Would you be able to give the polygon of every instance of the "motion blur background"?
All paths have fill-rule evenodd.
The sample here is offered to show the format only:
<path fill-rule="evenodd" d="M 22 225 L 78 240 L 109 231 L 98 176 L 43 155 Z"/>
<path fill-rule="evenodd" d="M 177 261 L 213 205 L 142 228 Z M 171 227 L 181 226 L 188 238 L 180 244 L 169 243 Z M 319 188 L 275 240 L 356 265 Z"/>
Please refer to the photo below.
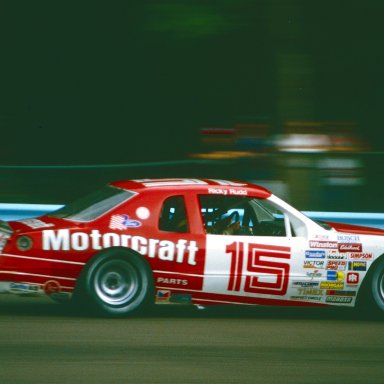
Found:
<path fill-rule="evenodd" d="M 380 0 L 321 1 L 307 0 L 198 0 L 82 1 L 2 0 L 0 6 L 0 126 L 1 140 L 0 163 L 0 202 L 43 203 L 63 204 L 111 180 L 135 177 L 200 177 L 241 179 L 260 183 L 302 210 L 369 212 L 383 212 L 384 163 L 383 120 L 384 60 L 384 2 Z"/>

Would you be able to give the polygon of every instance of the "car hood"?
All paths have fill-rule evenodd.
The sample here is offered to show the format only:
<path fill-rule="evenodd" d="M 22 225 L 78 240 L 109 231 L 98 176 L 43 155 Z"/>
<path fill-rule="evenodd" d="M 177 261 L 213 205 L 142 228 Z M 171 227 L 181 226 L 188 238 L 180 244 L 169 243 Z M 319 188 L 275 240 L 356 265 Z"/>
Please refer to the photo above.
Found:
<path fill-rule="evenodd" d="M 364 235 L 373 235 L 384 236 L 384 231 L 383 229 L 368 227 L 342 223 L 330 222 L 324 222 L 334 229 L 339 232 L 348 233 L 354 233 Z"/>

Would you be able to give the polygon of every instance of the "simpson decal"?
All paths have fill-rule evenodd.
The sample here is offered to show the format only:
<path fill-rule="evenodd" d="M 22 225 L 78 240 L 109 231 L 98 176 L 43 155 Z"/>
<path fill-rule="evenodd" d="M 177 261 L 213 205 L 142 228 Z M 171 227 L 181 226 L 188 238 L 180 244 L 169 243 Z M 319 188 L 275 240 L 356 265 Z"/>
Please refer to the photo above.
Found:
<path fill-rule="evenodd" d="M 352 253 L 349 255 L 349 259 L 352 260 L 372 260 L 373 258 L 373 253 Z"/>

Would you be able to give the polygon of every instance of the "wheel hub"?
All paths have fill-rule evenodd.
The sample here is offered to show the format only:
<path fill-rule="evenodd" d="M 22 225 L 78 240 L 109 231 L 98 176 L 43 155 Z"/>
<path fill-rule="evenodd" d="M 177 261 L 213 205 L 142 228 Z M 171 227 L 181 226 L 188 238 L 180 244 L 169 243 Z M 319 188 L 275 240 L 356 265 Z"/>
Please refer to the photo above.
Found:
<path fill-rule="evenodd" d="M 125 261 L 119 260 L 109 260 L 98 268 L 95 274 L 94 281 L 95 292 L 100 299 L 107 304 L 117 306 L 128 302 L 133 299 L 139 290 L 140 286 L 139 282 L 140 280 L 137 270 L 132 265 Z"/>

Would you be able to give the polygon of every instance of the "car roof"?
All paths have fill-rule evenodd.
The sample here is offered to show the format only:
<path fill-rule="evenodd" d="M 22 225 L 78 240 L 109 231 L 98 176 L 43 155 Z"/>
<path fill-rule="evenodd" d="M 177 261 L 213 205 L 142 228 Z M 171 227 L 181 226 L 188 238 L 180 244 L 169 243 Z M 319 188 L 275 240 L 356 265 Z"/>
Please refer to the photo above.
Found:
<path fill-rule="evenodd" d="M 170 190 L 179 192 L 188 191 L 193 191 L 211 194 L 219 194 L 240 195 L 253 196 L 259 198 L 268 198 L 272 193 L 264 187 L 251 183 L 240 181 L 235 181 L 216 179 L 174 178 L 164 178 L 160 179 L 136 179 L 117 181 L 110 184 L 116 187 L 141 193 L 149 190 L 168 191 Z"/>

